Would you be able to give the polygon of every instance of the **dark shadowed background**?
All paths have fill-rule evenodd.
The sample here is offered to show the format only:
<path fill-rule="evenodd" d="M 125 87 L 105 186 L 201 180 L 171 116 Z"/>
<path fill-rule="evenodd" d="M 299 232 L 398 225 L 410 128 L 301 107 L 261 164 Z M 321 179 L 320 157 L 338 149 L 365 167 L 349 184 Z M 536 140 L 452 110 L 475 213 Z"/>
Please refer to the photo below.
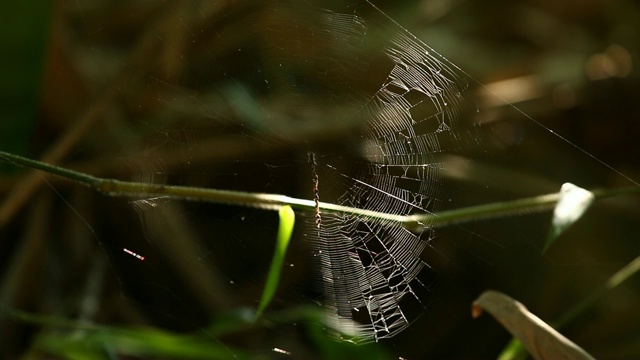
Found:
<path fill-rule="evenodd" d="M 353 59 L 350 52 L 328 52 L 313 31 L 317 13 L 327 9 L 385 24 L 370 31 L 409 31 L 461 70 L 471 111 L 464 115 L 491 129 L 479 148 L 462 146 L 454 155 L 443 154 L 443 173 L 434 202 L 442 210 L 556 192 L 566 180 L 588 189 L 634 186 L 624 175 L 639 181 L 640 89 L 639 74 L 640 8 L 634 1 L 493 1 L 439 0 L 375 2 L 399 27 L 362 1 L 56 1 L 36 6 L 12 0 L 0 17 L 1 81 L 0 149 L 99 176 L 138 181 L 312 197 L 307 149 L 347 163 L 360 144 L 355 104 L 379 88 L 385 78 L 382 45 L 372 44 Z M 2 164 L 0 178 L 0 297 L 1 305 L 33 313 L 113 326 L 154 327 L 184 333 L 202 333 L 214 319 L 257 306 L 271 258 L 277 225 L 277 214 L 266 210 L 164 199 L 111 198 L 71 182 Z M 589 294 L 640 253 L 638 230 L 640 211 L 637 195 L 601 200 L 545 254 L 541 254 L 550 220 L 549 212 L 480 221 L 437 231 L 421 257 L 430 266 L 421 300 L 425 308 L 406 331 L 372 349 L 407 358 L 495 358 L 511 337 L 488 316 L 472 321 L 470 303 L 485 289 L 498 289 L 519 300 L 545 321 L 553 321 Z M 607 295 L 562 331 L 597 358 L 628 359 L 640 357 L 640 280 L 635 278 Z M 230 335 L 210 337 L 211 342 L 243 350 L 257 357 L 288 357 L 272 350 L 285 349 L 294 358 L 328 357 L 327 343 L 301 322 L 281 320 Z M 271 311 L 321 304 L 322 296 L 311 284 L 315 269 L 311 266 L 302 223 L 314 217 L 301 212 L 279 289 Z M 40 344 L 49 334 L 84 332 L 48 324 L 27 323 L 3 314 L 0 318 L 0 353 L 11 358 L 24 356 L 47 357 Z M 326 175 L 319 180 L 328 202 L 340 188 L 341 176 Z M 142 262 L 123 248 L 145 257 Z"/>

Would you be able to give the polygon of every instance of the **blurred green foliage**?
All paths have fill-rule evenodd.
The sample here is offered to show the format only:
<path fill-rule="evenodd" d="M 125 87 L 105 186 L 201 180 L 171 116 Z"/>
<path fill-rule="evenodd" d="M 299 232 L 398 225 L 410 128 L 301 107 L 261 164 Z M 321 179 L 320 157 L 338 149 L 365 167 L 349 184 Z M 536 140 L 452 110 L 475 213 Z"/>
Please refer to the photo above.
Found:
<path fill-rule="evenodd" d="M 3 54 L 0 59 L 0 106 L 3 110 L 3 118 L 0 122 L 0 143 L 3 150 L 20 154 L 26 154 L 29 149 L 29 144 L 34 124 L 37 118 L 46 53 L 48 48 L 53 6 L 53 1 L 41 1 L 36 4 L 15 0 L 8 0 L 3 2 L 3 9 L 0 18 L 0 42 Z"/>

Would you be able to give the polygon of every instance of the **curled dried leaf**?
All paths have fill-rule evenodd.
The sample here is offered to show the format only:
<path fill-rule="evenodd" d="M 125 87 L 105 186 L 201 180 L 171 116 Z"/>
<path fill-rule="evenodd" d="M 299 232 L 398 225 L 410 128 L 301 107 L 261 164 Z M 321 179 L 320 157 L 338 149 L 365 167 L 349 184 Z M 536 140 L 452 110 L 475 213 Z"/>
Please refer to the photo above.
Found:
<path fill-rule="evenodd" d="M 524 305 L 504 294 L 494 291 L 486 291 L 475 300 L 472 307 L 472 314 L 474 318 L 480 316 L 485 310 L 497 320 L 512 334 L 522 342 L 534 359 L 560 359 L 583 360 L 593 360 L 594 358 L 577 345 L 558 332 L 539 318 L 527 310 Z"/>

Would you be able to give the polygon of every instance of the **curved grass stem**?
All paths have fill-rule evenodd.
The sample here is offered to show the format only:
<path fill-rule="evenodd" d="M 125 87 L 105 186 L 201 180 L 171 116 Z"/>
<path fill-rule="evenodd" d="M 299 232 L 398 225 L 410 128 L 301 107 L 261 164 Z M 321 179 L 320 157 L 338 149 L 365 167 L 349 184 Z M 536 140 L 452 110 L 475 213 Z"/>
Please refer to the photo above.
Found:
<path fill-rule="evenodd" d="M 139 197 L 162 196 L 193 201 L 202 201 L 276 210 L 287 204 L 296 210 L 315 211 L 316 203 L 312 200 L 300 199 L 278 194 L 256 193 L 193 187 L 131 182 L 97 177 L 12 154 L 0 151 L 0 160 L 66 178 L 112 196 Z M 485 204 L 437 213 L 424 213 L 408 215 L 398 215 L 350 207 L 324 202 L 319 202 L 319 207 L 323 212 L 356 215 L 375 220 L 397 222 L 411 231 L 418 232 L 427 227 L 435 228 L 487 219 L 526 214 L 535 212 L 552 210 L 559 199 L 559 192 L 529 198 Z M 638 187 L 592 191 L 595 197 L 600 198 L 640 192 Z"/>

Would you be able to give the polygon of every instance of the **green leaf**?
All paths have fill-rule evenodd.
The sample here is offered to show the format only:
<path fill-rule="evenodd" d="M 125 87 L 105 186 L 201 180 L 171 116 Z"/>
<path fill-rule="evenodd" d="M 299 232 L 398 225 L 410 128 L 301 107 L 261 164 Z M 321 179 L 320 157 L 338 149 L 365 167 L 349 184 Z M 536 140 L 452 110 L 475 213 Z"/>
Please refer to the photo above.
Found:
<path fill-rule="evenodd" d="M 559 195 L 561 195 L 554 209 L 551 227 L 547 237 L 543 252 L 545 252 L 555 240 L 561 234 L 581 217 L 594 200 L 594 194 L 591 192 L 570 183 L 565 183 L 561 188 Z"/>
<path fill-rule="evenodd" d="M 256 319 L 260 317 L 271 301 L 276 291 L 278 285 L 282 267 L 293 230 L 295 219 L 295 214 L 291 207 L 287 205 L 280 208 L 279 213 L 280 222 L 277 237 L 276 245 L 270 268 L 265 286 L 256 314 Z"/>

